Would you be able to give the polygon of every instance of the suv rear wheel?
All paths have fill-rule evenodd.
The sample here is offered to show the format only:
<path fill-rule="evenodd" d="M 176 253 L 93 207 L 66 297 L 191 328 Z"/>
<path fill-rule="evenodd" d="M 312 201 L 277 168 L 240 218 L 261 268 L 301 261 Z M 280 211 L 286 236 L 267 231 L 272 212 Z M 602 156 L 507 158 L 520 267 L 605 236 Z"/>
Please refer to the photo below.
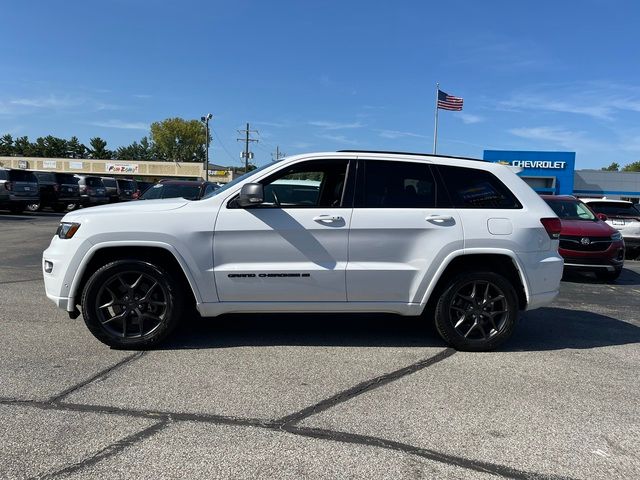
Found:
<path fill-rule="evenodd" d="M 452 279 L 439 299 L 436 306 L 435 322 L 438 332 L 445 341 L 458 350 L 469 351 L 487 351 L 495 348 L 510 337 L 514 329 L 518 313 L 518 302 L 516 293 L 509 280 L 498 274 L 491 272 L 475 272 L 458 275 Z"/>
<path fill-rule="evenodd" d="M 115 348 L 148 348 L 156 345 L 165 339 L 176 327 L 182 310 L 183 296 L 181 284 L 173 279 L 167 271 L 150 263 L 137 260 L 119 260 L 110 263 L 97 270 L 89 279 L 84 289 L 82 297 L 82 312 L 85 323 L 94 336 L 103 343 Z"/>

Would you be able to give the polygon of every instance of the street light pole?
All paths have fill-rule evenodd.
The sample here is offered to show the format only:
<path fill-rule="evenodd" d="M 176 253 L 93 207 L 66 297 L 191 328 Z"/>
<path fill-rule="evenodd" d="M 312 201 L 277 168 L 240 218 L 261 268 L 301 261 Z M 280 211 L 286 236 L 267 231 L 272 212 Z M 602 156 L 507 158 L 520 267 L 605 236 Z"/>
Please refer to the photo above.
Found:
<path fill-rule="evenodd" d="M 209 140 L 210 136 L 209 131 L 209 121 L 212 117 L 212 113 L 209 113 L 205 116 L 201 116 L 201 120 L 205 125 L 206 134 L 205 147 L 206 152 L 205 159 L 205 180 L 208 181 L 209 179 Z"/>

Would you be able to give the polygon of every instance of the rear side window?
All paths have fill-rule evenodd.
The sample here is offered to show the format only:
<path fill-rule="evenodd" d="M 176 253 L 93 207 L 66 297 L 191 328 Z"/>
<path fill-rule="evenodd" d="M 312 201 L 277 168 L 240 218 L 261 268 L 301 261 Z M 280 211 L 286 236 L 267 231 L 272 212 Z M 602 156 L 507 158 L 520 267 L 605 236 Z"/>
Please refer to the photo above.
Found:
<path fill-rule="evenodd" d="M 116 187 L 116 180 L 112 178 L 102 178 L 102 183 L 103 181 L 104 186 L 109 187 Z"/>
<path fill-rule="evenodd" d="M 7 171 L 5 170 L 0 170 L 0 180 L 7 180 L 8 178 Z"/>
<path fill-rule="evenodd" d="M 438 165 L 437 168 L 441 175 L 454 207 L 459 208 L 509 209 L 519 209 L 523 207 L 510 190 L 496 177 L 490 172 L 472 168 Z"/>
<path fill-rule="evenodd" d="M 34 174 L 28 171 L 20 170 L 9 170 L 9 180 L 16 182 L 28 182 L 37 183 L 38 180 Z"/>
<path fill-rule="evenodd" d="M 383 161 L 368 160 L 364 162 L 364 175 L 359 174 L 356 207 L 373 208 L 432 208 L 436 206 L 436 184 L 428 164 L 413 162 Z"/>

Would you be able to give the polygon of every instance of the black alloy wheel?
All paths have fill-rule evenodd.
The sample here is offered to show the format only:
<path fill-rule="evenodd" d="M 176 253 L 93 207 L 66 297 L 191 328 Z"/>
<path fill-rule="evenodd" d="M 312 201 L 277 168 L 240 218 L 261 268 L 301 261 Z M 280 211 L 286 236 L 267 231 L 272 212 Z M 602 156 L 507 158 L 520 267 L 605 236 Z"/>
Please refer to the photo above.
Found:
<path fill-rule="evenodd" d="M 516 293 L 510 282 L 502 276 L 492 272 L 476 272 L 456 276 L 439 299 L 436 308 L 436 326 L 443 339 L 458 350 L 477 351 L 485 351 L 493 349 L 510 337 L 515 326 L 518 313 L 518 302 Z"/>
<path fill-rule="evenodd" d="M 150 263 L 137 260 L 120 260 L 110 263 L 101 268 L 92 275 L 85 287 L 82 300 L 82 311 L 85 322 L 94 336 L 107 345 L 117 348 L 146 348 L 156 345 L 167 337 L 177 325 L 182 307 L 182 296 L 181 286 L 163 269 Z"/>

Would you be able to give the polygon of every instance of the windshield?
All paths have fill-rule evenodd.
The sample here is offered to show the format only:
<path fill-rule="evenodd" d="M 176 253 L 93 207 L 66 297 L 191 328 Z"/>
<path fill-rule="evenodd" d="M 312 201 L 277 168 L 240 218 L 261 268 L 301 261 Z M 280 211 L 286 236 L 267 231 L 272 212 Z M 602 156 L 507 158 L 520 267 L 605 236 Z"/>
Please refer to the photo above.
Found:
<path fill-rule="evenodd" d="M 199 197 L 200 189 L 200 185 L 198 184 L 191 185 L 159 183 L 148 189 L 145 192 L 140 198 L 143 200 L 156 199 L 177 198 L 181 197 L 190 200 L 197 200 Z"/>
<path fill-rule="evenodd" d="M 246 173 L 238 177 L 232 181 L 228 183 L 217 189 L 209 195 L 204 198 L 210 198 L 215 196 L 231 188 L 239 183 L 243 181 L 250 176 L 263 170 L 273 165 L 275 163 L 269 163 L 264 165 Z"/>
<path fill-rule="evenodd" d="M 633 204 L 624 202 L 589 202 L 589 206 L 595 211 L 611 217 L 640 217 L 640 212 Z"/>
<path fill-rule="evenodd" d="M 549 199 L 545 200 L 560 219 L 571 220 L 582 220 L 593 221 L 597 219 L 590 209 L 583 203 L 579 201 L 573 200 Z"/>

